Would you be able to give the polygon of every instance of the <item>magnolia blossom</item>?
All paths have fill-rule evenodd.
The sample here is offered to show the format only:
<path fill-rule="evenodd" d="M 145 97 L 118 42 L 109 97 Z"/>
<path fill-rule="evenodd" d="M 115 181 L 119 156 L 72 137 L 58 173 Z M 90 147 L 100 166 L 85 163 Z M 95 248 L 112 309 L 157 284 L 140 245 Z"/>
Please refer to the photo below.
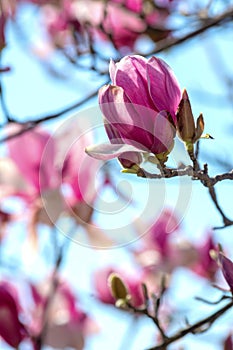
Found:
<path fill-rule="evenodd" d="M 187 240 L 182 234 L 180 222 L 179 218 L 171 209 L 167 208 L 160 215 L 151 225 L 146 224 L 141 221 L 136 222 L 135 227 L 137 234 L 141 239 L 141 245 L 138 249 L 134 251 L 134 255 L 137 262 L 143 269 L 145 273 L 145 280 L 152 281 L 153 281 L 154 285 L 158 285 L 162 275 L 165 273 L 169 276 L 177 268 L 182 266 L 190 270 L 196 274 L 211 281 L 215 280 L 216 273 L 218 269 L 218 265 L 215 260 L 211 258 L 210 251 L 216 251 L 216 246 L 214 242 L 212 232 L 207 232 L 202 242 L 197 244 Z"/>
<path fill-rule="evenodd" d="M 164 161 L 167 155 L 173 147 L 175 134 L 176 116 L 177 109 L 181 96 L 181 92 L 177 81 L 169 66 L 161 59 L 153 57 L 148 60 L 140 56 L 125 56 L 121 61 L 115 64 L 112 60 L 110 66 L 110 74 L 113 85 L 107 85 L 101 88 L 99 92 L 99 103 L 105 119 L 105 125 L 110 141 L 113 145 L 103 145 L 90 147 L 86 150 L 89 155 L 99 159 L 110 159 L 116 157 L 120 157 L 127 152 L 132 152 L 132 159 L 128 157 L 133 163 L 135 158 L 135 152 L 139 153 L 142 151 L 152 153 Z"/>
<path fill-rule="evenodd" d="M 144 302 L 143 294 L 141 285 L 143 282 L 142 276 L 136 276 L 120 270 L 120 269 L 117 270 L 111 267 L 107 267 L 96 271 L 93 277 L 95 291 L 98 299 L 103 303 L 108 304 L 115 305 L 116 300 L 113 297 L 108 284 L 108 278 L 112 272 L 117 273 L 124 282 L 127 287 L 129 294 L 131 297 L 131 301 L 134 306 L 137 307 L 143 304 Z"/>
<path fill-rule="evenodd" d="M 76 350 L 81 350 L 84 348 L 85 336 L 97 331 L 98 330 L 97 326 L 91 318 L 80 308 L 77 296 L 74 293 L 67 283 L 59 280 L 58 285 L 52 296 L 50 295 L 52 279 L 47 281 L 48 282 L 37 286 L 31 284 L 30 287 L 33 300 L 33 305 L 29 311 L 31 314 L 31 321 L 28 326 L 33 337 L 39 336 L 43 326 L 43 315 L 47 306 L 47 321 L 46 332 L 44 340 L 44 344 L 51 346 L 58 349 L 63 349 L 68 347 L 73 348 Z M 49 305 L 47 305 L 47 298 L 51 298 Z"/>
<path fill-rule="evenodd" d="M 174 232 L 179 229 L 179 224 L 177 216 L 170 210 L 169 209 L 165 209 L 161 214 L 158 219 L 154 221 L 150 228 L 149 232 L 148 232 L 145 237 L 149 242 L 149 246 L 153 245 L 160 253 L 164 258 L 168 256 L 169 256 L 170 247 L 169 246 L 170 234 Z"/>
<path fill-rule="evenodd" d="M 93 42 L 111 42 L 115 48 L 123 53 L 128 53 L 133 50 L 137 40 L 142 34 L 147 35 L 155 42 L 167 37 L 171 33 L 167 28 L 167 19 L 170 13 L 171 5 L 167 1 L 157 2 L 146 7 L 146 11 L 144 11 L 144 4 L 143 0 L 111 0 L 106 2 L 93 0 L 65 0 L 58 3 L 50 1 L 41 4 L 41 8 L 42 22 L 47 32 L 51 47 L 54 49 L 58 47 L 66 50 L 68 46 L 80 52 L 86 47 L 88 47 L 88 38 Z M 52 52 L 52 50 L 48 50 L 48 54 Z"/>
<path fill-rule="evenodd" d="M 77 223 L 84 225 L 90 221 L 93 213 L 92 205 L 97 195 L 96 176 L 99 166 L 99 161 L 94 161 L 85 154 L 85 148 L 92 140 L 92 134 L 87 132 L 78 126 L 76 118 L 64 123 L 53 136 L 40 128 L 36 128 L 25 133 L 8 141 L 7 145 L 9 153 L 9 158 L 4 158 L 0 159 L 0 179 L 1 199 L 3 202 L 5 198 L 11 196 L 18 196 L 24 201 L 29 209 L 29 228 L 33 242 L 35 241 L 37 224 L 42 222 L 52 227 L 62 213 L 65 212 L 76 219 Z M 103 242 L 103 233 L 97 228 L 94 236 L 94 226 L 90 231 L 91 241 L 96 234 Z M 23 126 L 17 125 L 12 125 L 9 130 L 9 133 L 14 133 L 20 131 Z"/>
<path fill-rule="evenodd" d="M 197 258 L 196 262 L 192 267 L 194 272 L 201 276 L 210 280 L 214 280 L 215 278 L 216 273 L 218 269 L 218 266 L 215 260 L 211 258 L 210 252 L 216 250 L 216 246 L 212 237 L 213 235 L 211 231 L 210 233 L 208 233 L 204 241 L 200 244 L 196 246 Z"/>
<path fill-rule="evenodd" d="M 37 286 L 29 283 L 29 292 L 25 301 L 25 298 L 19 298 L 17 291 L 13 286 L 6 282 L 0 282 L 0 337 L 13 348 L 17 348 L 24 339 L 28 339 L 36 350 L 37 348 L 37 339 L 41 336 L 41 332 L 44 332 L 43 344 L 48 345 L 57 349 L 72 348 L 76 350 L 83 350 L 85 342 L 85 336 L 98 332 L 98 326 L 81 308 L 79 303 L 77 297 L 67 283 L 58 279 L 56 281 L 56 289 L 51 287 L 54 282 L 53 277 L 44 283 Z M 20 322 L 20 315 L 24 321 L 24 325 Z M 44 330 L 45 322 L 46 326 Z"/>

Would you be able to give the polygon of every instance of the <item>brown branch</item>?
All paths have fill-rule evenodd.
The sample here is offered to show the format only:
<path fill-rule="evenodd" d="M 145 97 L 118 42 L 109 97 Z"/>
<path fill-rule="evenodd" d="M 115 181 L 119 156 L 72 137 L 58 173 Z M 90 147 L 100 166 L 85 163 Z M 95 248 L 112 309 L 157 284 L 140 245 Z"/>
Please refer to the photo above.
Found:
<path fill-rule="evenodd" d="M 209 193 L 214 204 L 215 204 L 216 208 L 220 214 L 221 214 L 224 225 L 223 227 L 227 227 L 228 226 L 233 225 L 233 221 L 227 218 L 220 206 L 218 202 L 216 192 L 214 187 L 213 186 L 209 186 L 211 187 L 208 187 Z M 216 229 L 219 227 L 214 227 L 214 229 Z"/>
<path fill-rule="evenodd" d="M 47 333 L 48 323 L 48 317 L 50 306 L 53 300 L 59 285 L 58 273 L 63 259 L 63 249 L 61 248 L 58 255 L 57 256 L 56 260 L 52 279 L 49 293 L 45 303 L 42 318 L 42 328 L 39 335 L 34 339 L 35 347 L 36 350 L 41 350 Z"/>
<path fill-rule="evenodd" d="M 220 214 L 222 218 L 224 225 L 219 227 L 213 227 L 213 229 L 219 229 L 227 227 L 233 225 L 233 220 L 227 218 L 219 204 L 214 186 L 219 182 L 226 180 L 233 180 L 233 169 L 229 172 L 217 175 L 211 178 L 208 173 L 208 167 L 206 163 L 203 170 L 199 169 L 195 170 L 192 166 L 188 166 L 184 168 L 179 169 L 179 168 L 175 169 L 165 168 L 162 169 L 160 174 L 152 174 L 141 168 L 139 170 L 137 174 L 138 177 L 146 178 L 151 179 L 159 179 L 166 178 L 166 179 L 175 177 L 184 176 L 191 176 L 193 180 L 200 180 L 203 186 L 207 187 L 212 200 L 216 208 Z"/>
<path fill-rule="evenodd" d="M 233 169 L 229 172 L 217 175 L 213 177 L 211 177 L 202 170 L 194 170 L 192 166 L 187 166 L 184 168 L 171 169 L 169 168 L 164 168 L 162 173 L 160 174 L 152 174 L 141 168 L 140 169 L 137 174 L 138 177 L 153 179 L 172 178 L 182 176 L 192 176 L 194 179 L 202 181 L 205 187 L 215 186 L 218 182 L 225 180 L 233 180 Z"/>
<path fill-rule="evenodd" d="M 159 53 L 174 46 L 180 45 L 181 44 L 191 39 L 208 30 L 209 29 L 221 24 L 226 23 L 231 21 L 233 17 L 233 9 L 231 8 L 219 15 L 213 18 L 207 18 L 205 23 L 200 27 L 193 31 L 179 38 L 169 38 L 162 40 L 156 44 L 156 48 L 147 54 L 147 56 L 153 55 L 154 54 Z"/>
<path fill-rule="evenodd" d="M 21 123 L 21 124 L 25 126 L 23 129 L 18 132 L 4 137 L 0 139 L 0 143 L 2 143 L 15 137 L 19 136 L 28 131 L 32 129 L 37 125 L 43 122 L 44 122 L 55 119 L 79 107 L 90 100 L 92 98 L 96 96 L 98 90 L 93 92 L 92 92 L 87 96 L 80 101 L 73 104 L 53 114 L 45 116 L 40 117 L 34 120 L 28 118 L 29 120 L 25 122 Z M 3 125 L 2 126 L 2 127 L 7 125 L 7 123 Z M 104 83 L 104 84 L 108 82 L 108 81 Z"/>
<path fill-rule="evenodd" d="M 161 289 L 159 295 L 157 296 L 154 294 L 152 295 L 154 308 L 153 313 L 150 312 L 149 307 L 150 301 L 148 293 L 147 286 L 144 284 L 142 284 L 142 289 L 144 297 L 144 305 L 141 307 L 134 307 L 129 301 L 127 304 L 128 309 L 136 314 L 142 314 L 146 316 L 151 319 L 158 329 L 162 338 L 164 341 L 168 338 L 165 333 L 160 323 L 160 321 L 158 315 L 159 310 L 161 303 L 162 298 L 166 290 L 165 283 L 165 277 L 163 277 L 161 283 Z"/>
<path fill-rule="evenodd" d="M 167 348 L 167 346 L 173 343 L 187 335 L 187 334 L 201 332 L 201 328 L 204 326 L 208 326 L 208 328 L 221 316 L 228 310 L 233 306 L 233 301 L 231 300 L 232 301 L 211 315 L 205 318 L 186 328 L 178 331 L 177 333 L 172 336 L 166 339 L 165 338 L 161 344 L 151 348 L 147 349 L 148 350 L 163 350 Z"/>
<path fill-rule="evenodd" d="M 181 44 L 213 27 L 229 21 L 233 18 L 233 9 L 230 9 L 219 15 L 213 18 L 207 18 L 206 23 L 199 28 L 190 33 L 187 34 L 180 38 L 168 38 L 160 41 L 157 45 L 156 49 L 147 54 L 147 56 L 158 53 L 174 46 Z M 5 137 L 0 139 L 0 143 L 6 141 L 11 138 L 18 136 L 23 133 L 34 128 L 38 124 L 50 120 L 55 119 L 61 116 L 66 113 L 71 111 L 79 107 L 90 99 L 96 96 L 98 92 L 99 87 L 98 89 L 91 93 L 80 101 L 69 106 L 63 109 L 56 113 L 50 115 L 39 117 L 35 119 L 28 118 L 29 120 L 25 122 L 25 129 L 20 131 L 20 132 L 10 136 Z"/>

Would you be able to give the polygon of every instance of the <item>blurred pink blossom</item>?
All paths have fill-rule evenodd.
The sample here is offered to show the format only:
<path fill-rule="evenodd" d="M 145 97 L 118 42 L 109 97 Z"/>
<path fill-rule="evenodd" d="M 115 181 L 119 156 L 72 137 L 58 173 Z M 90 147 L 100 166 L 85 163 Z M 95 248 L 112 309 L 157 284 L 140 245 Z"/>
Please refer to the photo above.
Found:
<path fill-rule="evenodd" d="M 215 275 L 218 269 L 218 266 L 216 262 L 211 256 L 210 254 L 211 250 L 216 250 L 217 248 L 215 243 L 214 242 L 213 237 L 213 233 L 209 232 L 206 237 L 204 241 L 200 244 L 196 246 L 197 256 L 197 260 L 195 264 L 193 266 L 193 271 L 199 275 L 205 278 L 207 278 L 213 281 L 215 279 Z"/>
<path fill-rule="evenodd" d="M 103 303 L 108 304 L 115 305 L 115 300 L 112 295 L 108 283 L 108 278 L 111 273 L 117 273 L 121 277 L 128 289 L 129 293 L 132 297 L 131 301 L 134 306 L 137 307 L 141 306 L 144 302 L 143 294 L 141 285 L 143 282 L 142 276 L 140 274 L 136 274 L 128 273 L 125 271 L 118 269 L 117 270 L 111 267 L 105 267 L 107 268 L 100 269 L 95 272 L 93 276 L 93 283 L 97 298 Z"/>
<path fill-rule="evenodd" d="M 45 308 L 47 308 L 46 315 L 46 331 L 44 341 L 45 344 L 56 348 L 63 349 L 67 347 L 73 348 L 77 350 L 81 350 L 84 348 L 85 336 L 89 335 L 94 332 L 98 331 L 97 325 L 81 309 L 76 296 L 67 283 L 61 281 L 57 281 L 57 286 L 53 292 L 52 298 L 51 295 L 51 286 L 52 280 L 50 280 L 46 283 L 38 286 L 32 285 L 30 286 L 34 303 L 31 310 L 32 323 L 30 325 L 30 332 L 35 337 L 39 335 L 44 325 L 44 318 Z M 49 305 L 48 300 L 50 300 Z"/>
<path fill-rule="evenodd" d="M 65 212 L 76 219 L 77 223 L 84 225 L 90 222 L 93 212 L 92 206 L 97 196 L 98 185 L 97 174 L 100 165 L 98 161 L 94 161 L 84 152 L 85 148 L 91 141 L 93 136 L 91 133 L 87 133 L 85 127 L 80 128 L 77 122 L 76 117 L 70 121 L 63 124 L 53 136 L 40 128 L 35 128 L 23 134 L 8 141 L 7 145 L 9 152 L 9 158 L 0 159 L 0 169 L 2 174 L 0 178 L 1 198 L 3 200 L 9 196 L 18 196 L 24 200 L 29 210 L 29 222 L 28 226 L 32 243 L 36 243 L 37 229 L 37 223 L 43 223 L 52 227 L 61 214 Z M 8 130 L 9 134 L 22 131 L 23 125 L 12 125 Z M 96 234 L 102 243 L 106 238 L 100 230 L 96 227 Z M 89 228 L 88 232 L 91 240 L 95 239 L 93 233 L 94 228 Z"/>
<path fill-rule="evenodd" d="M 19 310 L 20 308 L 15 293 L 17 292 L 9 284 L 4 282 L 0 282 L 0 337 L 2 337 L 6 343 L 15 348 L 17 348 L 26 335 L 26 330 L 24 326 L 19 319 Z"/>

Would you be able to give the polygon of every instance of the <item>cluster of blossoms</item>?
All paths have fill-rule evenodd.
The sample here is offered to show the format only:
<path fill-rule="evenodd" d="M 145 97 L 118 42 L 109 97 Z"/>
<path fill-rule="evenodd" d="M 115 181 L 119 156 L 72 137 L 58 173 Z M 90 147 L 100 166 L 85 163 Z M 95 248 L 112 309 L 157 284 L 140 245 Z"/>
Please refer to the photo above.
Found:
<path fill-rule="evenodd" d="M 147 304 L 151 314 L 153 314 L 154 303 L 149 299 L 159 298 L 161 290 L 161 282 L 166 276 L 162 301 L 160 305 L 159 314 L 159 318 L 164 330 L 170 329 L 177 321 L 176 316 L 180 312 L 173 303 L 172 299 L 169 296 L 174 278 L 174 272 L 179 268 L 185 269 L 199 278 L 219 286 L 223 284 L 223 276 L 230 289 L 231 294 L 233 289 L 232 261 L 223 254 L 214 242 L 212 232 L 206 232 L 204 240 L 200 243 L 194 243 L 182 237 L 182 230 L 177 216 L 167 208 L 151 226 L 146 234 L 141 236 L 140 242 L 140 246 L 130 252 L 133 254 L 134 268 L 130 270 L 120 268 L 115 266 L 109 266 L 96 270 L 93 279 L 93 289 L 98 300 L 107 305 L 117 306 L 124 312 L 130 311 L 132 305 L 133 311 L 138 310 L 137 317 L 144 317 L 142 311 Z M 145 299 L 145 295 L 143 285 L 146 285 L 149 301 Z M 226 340 L 226 344 L 232 344 L 231 335 Z M 229 289 L 218 288 L 222 291 L 229 292 Z M 144 229 L 140 223 L 140 228 L 144 233 Z M 218 274 L 220 268 L 223 274 Z M 137 235 L 141 235 L 139 228 Z"/>
<path fill-rule="evenodd" d="M 41 57 L 47 57 L 57 48 L 64 51 L 68 56 L 75 59 L 80 55 L 95 50 L 96 43 L 105 42 L 111 42 L 115 48 L 123 53 L 129 53 L 134 49 L 137 39 L 143 35 L 151 38 L 154 43 L 170 35 L 172 31 L 168 29 L 168 18 L 174 7 L 173 1 L 165 0 L 148 1 L 140 0 L 111 0 L 107 1 L 99 0 L 64 0 L 60 1 L 18 0 L 11 1 L 3 0 L 2 11 L 0 15 L 0 49 L 4 47 L 6 43 L 4 32 L 6 24 L 8 19 L 16 19 L 18 8 L 21 3 L 31 3 L 39 7 L 39 18 L 44 29 L 43 38 L 43 42 L 35 44 L 34 51 L 41 55 Z"/>
<path fill-rule="evenodd" d="M 112 83 L 101 88 L 99 92 L 99 101 L 101 110 L 104 116 L 104 123 L 106 131 L 111 143 L 87 148 L 87 153 L 95 158 L 106 160 L 118 157 L 123 167 L 137 173 L 139 166 L 143 159 L 141 154 L 153 154 L 154 157 L 146 156 L 149 160 L 163 164 L 167 161 L 168 155 L 172 150 L 176 133 L 186 145 L 188 151 L 191 155 L 193 151 L 193 145 L 202 135 L 204 128 L 204 122 L 202 114 L 199 117 L 195 126 L 194 118 L 186 89 L 182 93 L 176 78 L 171 69 L 163 60 L 156 57 L 152 57 L 148 60 L 138 55 L 126 56 L 117 63 L 111 61 L 110 66 L 110 75 Z"/>
<path fill-rule="evenodd" d="M 27 306 L 24 302 L 24 299 L 20 293 L 20 289 L 11 283 L 4 281 L 0 281 L 0 336 L 7 344 L 16 349 L 24 342 L 31 343 L 33 349 L 40 349 L 40 337 L 43 331 L 43 343 L 57 349 L 72 348 L 76 350 L 83 350 L 85 342 L 85 337 L 90 334 L 97 331 L 97 324 L 80 308 L 78 299 L 67 283 L 61 280 L 56 280 L 56 289 L 51 300 L 50 281 L 39 286 L 29 283 L 27 286 Z"/>
<path fill-rule="evenodd" d="M 104 240 L 104 234 L 94 224 L 88 225 L 92 221 L 93 211 L 93 204 L 96 199 L 98 190 L 105 186 L 106 181 L 96 181 L 96 175 L 100 164 L 86 155 L 84 149 L 92 141 L 93 133 L 85 131 L 85 125 L 79 126 L 76 118 L 67 121 L 52 135 L 48 132 L 40 128 L 35 128 L 15 138 L 11 139 L 7 142 L 8 157 L 0 158 L 0 202 L 3 208 L 0 212 L 1 232 L 2 235 L 7 223 L 13 220 L 25 218 L 25 206 L 27 211 L 29 236 L 32 243 L 36 243 L 38 224 L 42 223 L 50 227 L 54 227 L 58 219 L 63 216 L 68 216 L 74 219 L 78 225 L 82 224 L 94 244 L 94 239 Z M 22 212 L 15 212 L 11 213 L 3 210 L 5 200 L 10 197 L 19 198 L 23 206 Z M 16 124 L 12 123 L 7 129 L 8 134 L 19 132 L 23 129 L 23 125 Z"/>
<path fill-rule="evenodd" d="M 210 255 L 210 251 L 217 251 L 217 248 L 213 240 L 211 232 L 207 233 L 204 240 L 199 245 L 185 239 L 181 239 L 182 233 L 180 225 L 177 216 L 168 209 L 166 209 L 161 214 L 151 225 L 148 230 L 141 223 L 137 229 L 137 235 L 141 237 L 140 242 L 140 247 L 131 251 L 132 256 L 136 270 L 132 273 L 110 266 L 104 268 L 96 271 L 93 280 L 94 286 L 98 299 L 104 303 L 114 305 L 115 301 L 108 287 L 108 278 L 113 272 L 118 274 L 124 280 L 128 287 L 134 306 L 138 307 L 144 303 L 141 285 L 145 283 L 150 292 L 157 293 L 160 288 L 161 279 L 163 275 L 167 275 L 167 286 L 168 288 L 170 278 L 175 270 L 180 267 L 186 268 L 201 278 L 204 278 L 212 282 L 216 281 L 216 274 L 219 268 L 218 264 Z"/>

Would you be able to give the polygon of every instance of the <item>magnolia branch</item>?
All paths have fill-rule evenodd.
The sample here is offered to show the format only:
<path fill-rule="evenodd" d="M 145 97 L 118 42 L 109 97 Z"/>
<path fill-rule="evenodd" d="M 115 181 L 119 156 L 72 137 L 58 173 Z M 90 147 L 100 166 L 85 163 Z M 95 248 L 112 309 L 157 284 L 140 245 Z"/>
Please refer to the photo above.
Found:
<path fill-rule="evenodd" d="M 227 311 L 233 306 L 233 301 L 231 300 L 232 301 L 211 315 L 205 318 L 186 328 L 179 331 L 175 334 L 174 335 L 163 340 L 161 344 L 151 348 L 147 349 L 148 350 L 163 350 L 167 348 L 167 346 L 182 338 L 188 334 L 192 333 L 193 334 L 200 333 L 206 330 L 206 328 L 203 329 L 203 327 L 207 327 L 207 329 L 219 318 Z"/>
<path fill-rule="evenodd" d="M 56 119 L 62 116 L 62 115 L 72 111 L 77 108 L 81 106 L 92 98 L 96 96 L 98 90 L 96 91 L 92 92 L 80 101 L 76 102 L 65 108 L 53 114 L 47 115 L 34 120 L 29 120 L 25 122 L 20 124 L 25 126 L 20 130 L 20 131 L 4 137 L 0 139 L 0 143 L 6 142 L 7 141 L 13 138 L 21 135 L 28 131 L 32 130 L 34 127 L 43 122 L 45 122 L 51 120 Z M 4 123 L 6 124 L 0 126 L 0 127 L 4 127 L 9 123 Z M 13 122 L 17 122 L 16 120 Z"/>
<path fill-rule="evenodd" d="M 139 170 L 137 174 L 138 177 L 153 179 L 160 179 L 167 178 L 165 179 L 183 176 L 190 176 L 195 180 L 200 180 L 206 188 L 207 187 L 211 187 L 224 180 L 233 180 L 233 169 L 229 172 L 217 175 L 213 177 L 210 177 L 206 172 L 205 174 L 205 170 L 194 170 L 192 166 L 187 166 L 181 169 L 177 168 L 177 169 L 164 168 L 162 173 L 160 174 L 153 174 L 141 168 Z"/>
<path fill-rule="evenodd" d="M 213 177 L 209 176 L 208 171 L 208 167 L 205 163 L 203 170 L 199 169 L 195 170 L 193 166 L 188 166 L 180 169 L 160 168 L 161 172 L 160 174 L 152 174 L 141 168 L 139 170 L 137 174 L 138 177 L 146 178 L 151 179 L 160 179 L 165 178 L 165 179 L 183 176 L 187 176 L 192 177 L 193 180 L 198 180 L 206 187 L 207 187 L 211 198 L 216 208 L 220 214 L 222 218 L 224 225 L 219 227 L 213 227 L 213 229 L 221 229 L 233 225 L 233 220 L 227 218 L 219 204 L 214 186 L 219 182 L 226 180 L 233 180 L 233 169 L 229 172 L 217 175 Z"/>
<path fill-rule="evenodd" d="M 206 18 L 205 23 L 199 28 L 179 38 L 169 38 L 162 40 L 157 44 L 156 48 L 146 55 L 149 56 L 161 52 L 167 49 L 180 44 L 193 38 L 211 28 L 222 24 L 228 22 L 232 19 L 233 15 L 233 9 L 230 9 L 217 16 L 213 18 Z M 11 135 L 11 136 L 4 137 L 0 139 L 0 143 L 12 138 L 20 135 L 25 132 L 30 130 L 36 126 L 37 124 L 58 118 L 63 115 L 67 113 L 72 111 L 81 106 L 86 102 L 97 95 L 99 88 L 98 88 L 80 101 L 70 105 L 59 111 L 52 114 L 36 118 L 37 119 L 28 118 L 28 121 L 24 122 L 25 128 L 19 132 Z M 0 127 L 4 127 L 7 123 L 0 126 Z M 17 118 L 15 120 L 17 123 Z M 103 83 L 101 86 L 105 84 Z M 101 73 L 104 74 L 104 72 Z"/>

